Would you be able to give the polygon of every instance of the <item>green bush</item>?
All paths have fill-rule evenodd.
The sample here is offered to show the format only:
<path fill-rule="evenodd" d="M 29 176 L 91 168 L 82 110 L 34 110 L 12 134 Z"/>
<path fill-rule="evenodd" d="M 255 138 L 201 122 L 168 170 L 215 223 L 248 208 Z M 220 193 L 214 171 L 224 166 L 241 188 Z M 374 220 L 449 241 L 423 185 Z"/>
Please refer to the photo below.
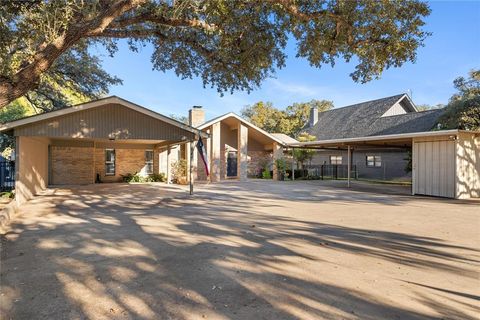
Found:
<path fill-rule="evenodd" d="M 156 173 L 148 175 L 149 176 L 142 176 L 137 173 L 139 172 L 135 172 L 134 174 L 129 173 L 125 175 L 122 175 L 122 179 L 124 182 L 131 183 L 153 182 L 164 182 L 166 181 L 166 177 L 164 173 L 156 174 Z"/>
<path fill-rule="evenodd" d="M 167 179 L 165 174 L 163 173 L 158 173 L 160 174 L 155 173 L 153 174 L 151 174 L 145 178 L 146 182 L 166 182 Z"/>
<path fill-rule="evenodd" d="M 262 178 L 265 179 L 272 179 L 272 177 L 269 169 L 268 166 L 265 166 L 265 167 L 262 173 Z"/>

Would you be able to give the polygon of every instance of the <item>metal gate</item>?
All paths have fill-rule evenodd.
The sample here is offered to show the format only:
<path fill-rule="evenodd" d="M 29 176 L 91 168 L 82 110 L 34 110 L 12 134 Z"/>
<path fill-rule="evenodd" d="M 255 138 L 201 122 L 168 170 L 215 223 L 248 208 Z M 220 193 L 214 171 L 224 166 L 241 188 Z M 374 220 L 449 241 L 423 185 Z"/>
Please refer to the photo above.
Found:
<path fill-rule="evenodd" d="M 0 191 L 9 191 L 13 189 L 14 189 L 15 183 L 15 163 L 16 162 L 5 159 L 0 161 Z"/>

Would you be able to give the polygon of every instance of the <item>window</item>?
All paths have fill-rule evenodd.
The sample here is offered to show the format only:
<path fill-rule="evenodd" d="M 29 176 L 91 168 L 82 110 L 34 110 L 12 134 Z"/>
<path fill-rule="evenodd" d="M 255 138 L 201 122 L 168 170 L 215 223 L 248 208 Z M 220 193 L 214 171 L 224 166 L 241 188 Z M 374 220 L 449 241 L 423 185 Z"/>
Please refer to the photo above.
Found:
<path fill-rule="evenodd" d="M 153 174 L 153 163 L 154 155 L 153 150 L 146 150 L 145 153 L 145 173 L 148 174 Z"/>
<path fill-rule="evenodd" d="M 369 167 L 381 167 L 382 165 L 381 156 L 366 155 L 366 166 Z"/>
<path fill-rule="evenodd" d="M 106 149 L 105 152 L 105 174 L 106 176 L 115 175 L 115 150 L 113 149 Z"/>
<path fill-rule="evenodd" d="M 341 165 L 342 163 L 342 156 L 338 155 L 333 155 L 335 156 L 330 156 L 330 164 L 337 165 Z"/>

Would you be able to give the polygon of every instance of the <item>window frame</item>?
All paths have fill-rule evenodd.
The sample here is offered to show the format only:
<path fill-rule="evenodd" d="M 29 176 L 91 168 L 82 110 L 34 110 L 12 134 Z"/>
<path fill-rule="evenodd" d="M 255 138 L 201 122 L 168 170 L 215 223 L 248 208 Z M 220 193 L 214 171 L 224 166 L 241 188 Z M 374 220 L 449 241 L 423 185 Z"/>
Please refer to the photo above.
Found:
<path fill-rule="evenodd" d="M 146 149 L 144 153 L 145 163 L 145 173 L 148 174 L 153 174 L 154 172 L 154 150 L 150 149 Z M 151 160 L 147 160 L 147 152 L 151 152 Z M 149 172 L 149 168 L 148 170 L 150 163 L 151 165 L 151 172 Z"/>
<path fill-rule="evenodd" d="M 104 163 L 105 167 L 105 176 L 115 176 L 116 174 L 116 150 L 111 148 L 107 148 L 109 149 L 105 149 L 105 159 Z M 107 155 L 109 151 L 113 151 L 113 161 L 111 160 L 107 160 Z M 109 165 L 113 165 L 113 173 L 108 172 L 107 167 Z"/>
<path fill-rule="evenodd" d="M 382 166 L 382 159 L 381 155 L 366 155 L 366 159 L 365 157 L 366 163 L 366 167 L 373 168 L 381 168 Z M 372 159 L 369 159 L 370 158 Z"/>
<path fill-rule="evenodd" d="M 330 164 L 333 165 L 342 165 L 343 163 L 343 156 L 341 155 L 330 155 L 329 158 Z M 336 158 L 335 160 L 335 164 L 333 161 L 332 163 L 332 158 Z M 338 160 L 340 160 L 340 163 L 338 163 Z"/>

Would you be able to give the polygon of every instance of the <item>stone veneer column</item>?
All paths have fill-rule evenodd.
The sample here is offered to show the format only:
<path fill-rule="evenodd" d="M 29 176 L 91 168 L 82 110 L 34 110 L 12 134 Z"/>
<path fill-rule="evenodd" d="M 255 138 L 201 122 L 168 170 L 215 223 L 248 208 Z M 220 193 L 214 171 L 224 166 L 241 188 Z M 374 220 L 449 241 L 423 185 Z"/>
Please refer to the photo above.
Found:
<path fill-rule="evenodd" d="M 246 180 L 248 172 L 248 128 L 241 121 L 238 126 L 237 141 L 238 150 L 237 155 L 237 175 L 240 180 Z"/>
<path fill-rule="evenodd" d="M 220 121 L 212 125 L 210 141 L 211 145 L 211 167 L 210 182 L 216 182 L 220 181 L 221 163 L 221 145 L 220 141 L 221 137 L 221 130 Z"/>
<path fill-rule="evenodd" d="M 273 180 L 279 180 L 279 173 L 276 167 L 276 160 L 282 158 L 283 154 L 283 147 L 276 142 L 274 142 L 273 145 Z"/>

